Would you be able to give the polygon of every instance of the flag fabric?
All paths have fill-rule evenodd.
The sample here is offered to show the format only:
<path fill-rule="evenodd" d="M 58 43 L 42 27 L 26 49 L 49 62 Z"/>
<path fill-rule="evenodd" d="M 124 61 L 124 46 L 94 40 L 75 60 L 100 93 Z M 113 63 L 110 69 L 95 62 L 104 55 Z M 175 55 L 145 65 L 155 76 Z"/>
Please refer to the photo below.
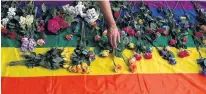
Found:
<path fill-rule="evenodd" d="M 184 58 L 180 58 L 175 54 L 178 63 L 175 65 L 171 65 L 165 60 L 160 57 L 158 51 L 153 48 L 154 50 L 152 53 L 153 58 L 149 60 L 143 58 L 141 61 L 137 61 L 137 70 L 135 73 L 131 73 L 128 67 L 121 58 L 114 58 L 115 62 L 123 66 L 123 70 L 122 73 L 115 73 L 113 69 L 112 56 L 101 58 L 97 56 L 94 62 L 92 62 L 90 66 L 91 72 L 90 74 L 83 74 L 71 73 L 64 69 L 54 70 L 48 70 L 43 68 L 37 67 L 30 69 L 25 66 L 8 66 L 7 64 L 12 61 L 22 60 L 24 58 L 21 57 L 22 53 L 20 50 L 20 42 L 17 40 L 12 40 L 2 35 L 1 40 L 1 48 L 2 54 L 1 52 L 2 61 L 1 59 L 2 77 L 2 94 L 206 94 L 206 78 L 199 73 L 201 69 L 195 60 L 199 58 L 199 55 L 196 49 L 191 36 L 188 36 L 188 40 L 187 47 L 190 52 L 190 56 Z M 69 53 L 71 54 L 77 45 L 77 41 L 75 35 L 72 41 L 65 40 L 64 37 L 68 31 L 72 30 L 70 27 L 63 32 L 58 35 L 49 35 L 46 40 L 46 44 L 42 46 L 35 48 L 34 52 L 40 53 L 44 53 L 53 47 L 57 47 L 61 48 L 66 47 L 70 49 Z M 154 2 L 148 1 L 144 3 L 148 4 L 154 16 L 160 16 L 156 11 L 157 7 L 166 7 L 163 1 L 158 1 Z M 185 7 L 186 11 L 190 16 L 193 23 L 195 21 L 196 13 L 189 1 L 182 2 Z M 157 45 L 164 45 L 168 43 L 168 39 L 162 35 L 155 43 Z M 47 5 L 56 5 L 60 6 L 64 5 L 69 2 L 61 1 L 50 2 L 52 1 L 43 2 Z M 180 5 L 178 5 L 175 10 L 175 17 L 185 15 Z M 124 50 L 124 53 L 128 58 L 133 56 L 133 52 L 129 50 Z M 170 7 L 174 9 L 175 2 L 173 1 L 168 1 Z M 206 56 L 205 47 L 199 50 L 203 56 Z M 202 8 L 206 9 L 206 2 L 200 2 Z M 43 1 L 36 2 L 35 1 L 36 6 L 40 6 Z M 174 53 L 178 52 L 178 49 L 174 48 L 170 48 Z M 91 49 L 93 49 L 94 43 L 91 43 Z"/>

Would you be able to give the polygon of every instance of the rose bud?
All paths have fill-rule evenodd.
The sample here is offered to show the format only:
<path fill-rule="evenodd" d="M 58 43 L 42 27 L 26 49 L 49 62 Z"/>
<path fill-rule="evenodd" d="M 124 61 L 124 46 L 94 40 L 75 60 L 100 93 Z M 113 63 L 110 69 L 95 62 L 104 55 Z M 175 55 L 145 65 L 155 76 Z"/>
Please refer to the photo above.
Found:
<path fill-rule="evenodd" d="M 134 56 L 136 60 L 141 60 L 142 58 L 140 54 L 135 54 Z"/>
<path fill-rule="evenodd" d="M 145 59 L 151 59 L 152 58 L 152 54 L 151 53 L 147 53 L 144 55 Z"/>

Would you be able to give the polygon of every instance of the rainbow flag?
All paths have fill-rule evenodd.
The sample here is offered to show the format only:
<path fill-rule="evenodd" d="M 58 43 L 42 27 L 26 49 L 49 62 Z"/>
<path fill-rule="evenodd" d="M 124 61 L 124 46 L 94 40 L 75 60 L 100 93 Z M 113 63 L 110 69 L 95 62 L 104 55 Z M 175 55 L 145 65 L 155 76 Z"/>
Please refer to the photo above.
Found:
<path fill-rule="evenodd" d="M 91 72 L 90 74 L 83 74 L 71 73 L 64 69 L 54 70 L 56 71 L 48 70 L 43 68 L 37 67 L 30 69 L 24 66 L 17 66 L 13 67 L 6 65 L 11 61 L 22 60 L 20 48 L 20 43 L 16 40 L 12 40 L 2 35 L 1 40 L 2 44 L 1 47 L 2 54 L 1 52 L 2 61 L 1 59 L 2 77 L 2 94 L 206 94 L 206 78 L 199 74 L 200 70 L 200 66 L 196 64 L 196 59 L 200 57 L 197 51 L 193 42 L 192 37 L 189 36 L 188 40 L 189 42 L 187 45 L 190 52 L 190 56 L 183 58 L 179 58 L 175 55 L 178 63 L 175 65 L 171 65 L 167 63 L 167 61 L 161 58 L 155 49 L 152 54 L 153 58 L 149 60 L 143 59 L 137 62 L 137 71 L 134 73 L 129 72 L 129 68 L 127 66 L 121 58 L 114 58 L 115 62 L 123 66 L 123 72 L 119 74 L 115 73 L 113 69 L 114 67 L 111 56 L 104 58 L 97 57 L 95 61 L 90 64 Z M 75 38 L 70 42 L 64 39 L 64 35 L 72 29 L 68 27 L 65 31 L 58 35 L 49 35 L 46 40 L 46 44 L 40 47 L 39 45 L 34 52 L 43 53 L 47 51 L 53 47 L 68 47 L 71 55 L 77 42 Z M 160 6 L 166 7 L 163 2 L 149 2 L 149 1 L 145 3 L 148 4 L 155 17 L 159 15 L 155 9 Z M 193 18 L 190 20 L 195 20 L 196 14 L 190 2 L 182 2 L 185 7 L 187 12 Z M 158 45 L 162 45 L 167 44 L 168 39 L 162 35 L 155 44 Z M 55 2 L 51 2 L 43 2 L 47 5 L 56 5 L 60 6 L 69 3 L 64 1 Z M 184 15 L 184 13 L 179 4 L 175 10 L 176 16 Z M 132 51 L 128 50 L 124 50 L 124 54 L 128 57 L 132 57 Z M 169 6 L 174 7 L 176 2 L 169 2 Z M 201 2 L 202 7 L 206 9 L 206 2 Z M 35 2 L 36 6 L 40 6 L 43 1 L 39 2 Z M 203 56 L 206 56 L 206 53 L 202 50 L 206 49 L 204 47 L 201 51 Z M 179 51 L 175 48 L 170 49 L 175 53 Z"/>

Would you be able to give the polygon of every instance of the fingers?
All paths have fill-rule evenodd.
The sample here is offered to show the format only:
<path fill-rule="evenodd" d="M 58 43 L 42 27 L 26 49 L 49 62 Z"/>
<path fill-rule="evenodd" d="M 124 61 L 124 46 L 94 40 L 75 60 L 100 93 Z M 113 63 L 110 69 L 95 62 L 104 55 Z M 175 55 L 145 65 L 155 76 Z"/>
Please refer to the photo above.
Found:
<path fill-rule="evenodd" d="M 113 48 L 117 48 L 117 43 L 116 45 L 117 38 L 117 34 L 114 34 L 113 37 L 112 41 L 113 43 Z"/>
<path fill-rule="evenodd" d="M 112 42 L 113 39 L 111 33 L 109 36 L 108 34 L 109 41 L 112 47 L 113 47 L 113 40 Z"/>
<path fill-rule="evenodd" d="M 118 36 L 117 36 L 119 44 L 120 42 L 120 33 L 118 31 Z"/>

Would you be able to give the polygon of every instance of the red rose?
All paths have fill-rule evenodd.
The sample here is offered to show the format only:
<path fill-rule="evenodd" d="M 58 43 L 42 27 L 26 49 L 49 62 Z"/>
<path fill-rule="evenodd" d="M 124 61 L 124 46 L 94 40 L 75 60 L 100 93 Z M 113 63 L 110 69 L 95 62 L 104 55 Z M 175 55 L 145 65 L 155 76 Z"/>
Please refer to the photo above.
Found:
<path fill-rule="evenodd" d="M 147 53 L 144 55 L 145 59 L 151 59 L 152 58 L 152 54 L 151 53 Z"/>
<path fill-rule="evenodd" d="M 16 37 L 16 33 L 14 32 L 10 32 L 8 35 L 8 36 L 10 39 L 14 39 Z"/>
<path fill-rule="evenodd" d="M 180 58 L 184 58 L 185 56 L 185 55 L 184 51 L 180 51 L 179 54 L 179 55 Z"/>
<path fill-rule="evenodd" d="M 142 58 L 140 54 L 136 54 L 133 56 L 137 59 L 135 60 L 141 60 Z"/>
<path fill-rule="evenodd" d="M 1 33 L 3 34 L 7 34 L 8 32 L 8 30 L 6 28 L 2 27 L 1 28 Z"/>
<path fill-rule="evenodd" d="M 53 33 L 58 34 L 56 33 L 60 30 L 60 26 L 57 20 L 52 19 L 48 21 L 48 30 Z"/>
<path fill-rule="evenodd" d="M 170 46 L 171 45 L 175 45 L 176 44 L 176 40 L 172 39 L 169 41 Z"/>
<path fill-rule="evenodd" d="M 127 32 L 130 36 L 134 36 L 135 35 L 135 31 L 132 29 L 130 29 L 129 32 Z"/>
<path fill-rule="evenodd" d="M 128 32 L 130 32 L 128 31 L 132 28 L 126 27 L 122 29 L 124 30 L 122 31 Z"/>
<path fill-rule="evenodd" d="M 153 32 L 153 30 L 152 29 L 148 29 L 147 32 L 147 34 L 152 34 Z"/>
<path fill-rule="evenodd" d="M 165 32 L 164 31 L 164 29 L 160 28 L 158 28 L 158 32 L 161 33 Z"/>
<path fill-rule="evenodd" d="M 201 32 L 195 32 L 195 37 L 199 37 L 197 38 L 203 37 L 203 33 Z"/>
<path fill-rule="evenodd" d="M 183 41 L 185 43 L 189 42 L 188 41 L 187 38 L 184 38 Z"/>
<path fill-rule="evenodd" d="M 185 57 L 190 55 L 188 51 L 185 51 L 183 52 Z"/>
<path fill-rule="evenodd" d="M 120 14 L 119 12 L 115 12 L 114 15 L 115 18 L 117 18 L 121 15 Z"/>

